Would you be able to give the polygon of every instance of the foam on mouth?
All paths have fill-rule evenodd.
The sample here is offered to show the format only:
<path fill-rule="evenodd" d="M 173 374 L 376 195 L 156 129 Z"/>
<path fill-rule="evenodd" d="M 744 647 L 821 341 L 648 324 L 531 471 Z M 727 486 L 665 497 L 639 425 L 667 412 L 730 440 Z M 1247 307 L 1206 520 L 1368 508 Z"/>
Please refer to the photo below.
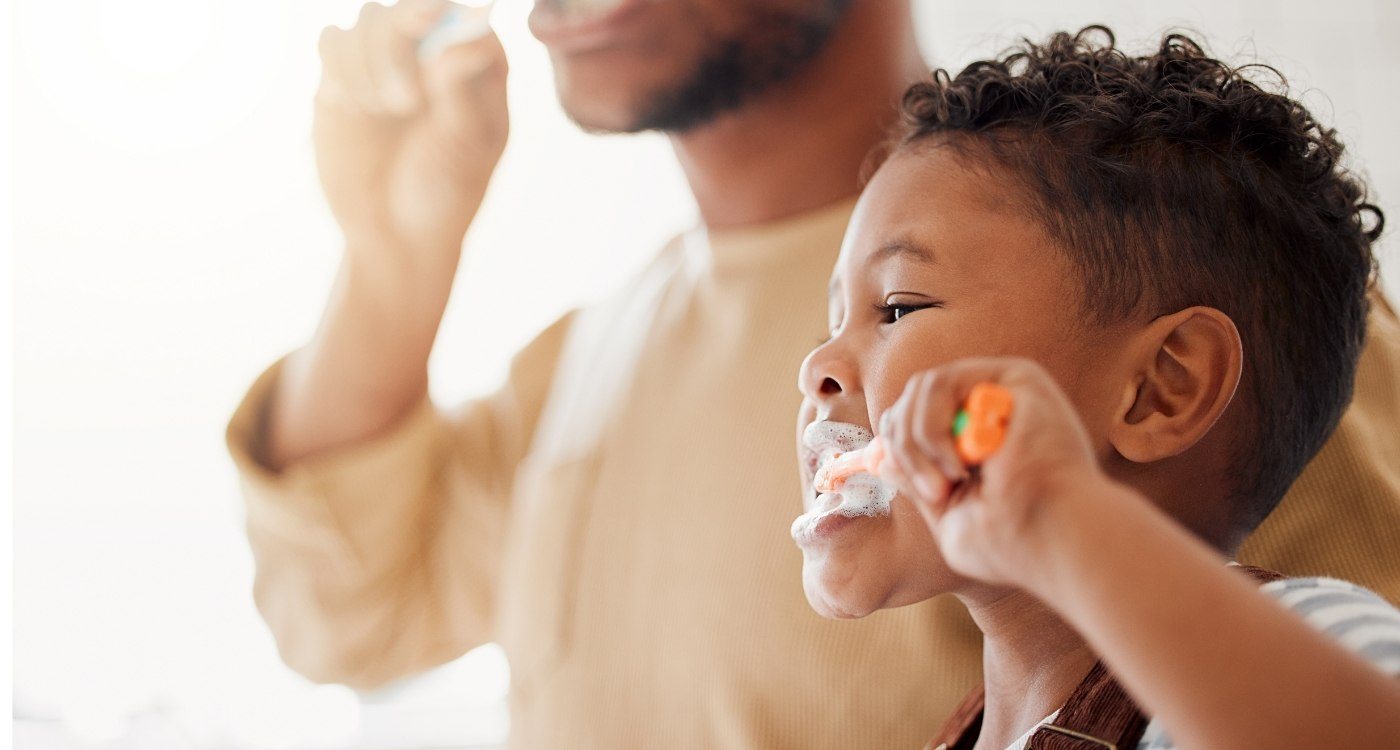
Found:
<path fill-rule="evenodd" d="M 848 516 L 873 516 L 890 514 L 890 502 L 895 494 L 895 489 L 875 476 L 867 473 L 858 473 L 848 478 L 838 491 L 819 494 L 810 508 L 793 522 L 791 531 L 795 537 L 803 529 L 815 524 L 821 517 L 833 513 Z M 811 423 L 805 428 L 802 439 L 803 448 L 809 459 L 815 458 L 818 468 L 827 465 L 836 455 L 865 447 L 875 437 L 870 430 L 859 425 L 823 420 Z"/>

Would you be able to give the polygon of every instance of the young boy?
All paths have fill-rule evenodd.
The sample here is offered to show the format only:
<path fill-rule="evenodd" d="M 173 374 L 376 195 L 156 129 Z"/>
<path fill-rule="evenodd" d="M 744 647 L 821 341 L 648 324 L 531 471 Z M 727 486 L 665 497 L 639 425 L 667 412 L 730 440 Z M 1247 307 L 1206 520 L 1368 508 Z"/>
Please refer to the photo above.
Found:
<path fill-rule="evenodd" d="M 872 178 L 853 216 L 831 286 L 831 336 L 802 365 L 801 451 L 808 510 L 794 525 L 808 600 L 824 616 L 857 617 L 950 592 L 963 601 L 984 634 L 984 684 L 933 742 L 950 748 L 1065 747 L 1400 748 L 1400 613 L 1371 593 L 1330 579 L 1290 579 L 1258 586 L 1269 574 L 1226 565 L 1246 535 L 1263 520 L 1334 427 L 1349 400 L 1382 219 L 1356 179 L 1337 166 L 1343 146 L 1298 103 L 1260 87 L 1180 35 L 1167 36 L 1153 55 L 1126 56 L 1107 29 L 1092 26 L 914 86 L 904 100 L 909 129 Z M 954 449 L 949 425 L 972 386 L 989 380 L 1009 389 L 1014 402 L 1004 443 L 982 466 L 965 466 Z M 869 441 L 875 424 L 887 451 L 876 480 L 858 476 L 839 492 L 817 493 L 811 481 L 825 459 Z"/>

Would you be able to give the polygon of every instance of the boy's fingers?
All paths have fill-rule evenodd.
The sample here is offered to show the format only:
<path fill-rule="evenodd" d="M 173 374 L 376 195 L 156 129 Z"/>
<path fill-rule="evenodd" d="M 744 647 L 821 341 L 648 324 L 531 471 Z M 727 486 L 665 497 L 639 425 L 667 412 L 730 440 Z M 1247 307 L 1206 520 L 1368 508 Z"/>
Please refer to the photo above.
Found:
<path fill-rule="evenodd" d="M 891 408 L 886 431 L 883 437 L 886 453 L 885 462 L 886 466 L 882 468 L 882 475 L 888 478 L 899 490 L 918 502 L 923 502 L 922 492 L 910 482 L 913 471 L 910 460 L 911 446 L 908 441 L 908 437 L 904 416 L 904 401 L 902 399 Z"/>
<path fill-rule="evenodd" d="M 947 493 L 948 481 L 935 461 L 924 452 L 913 438 L 911 430 L 918 415 L 907 394 L 896 403 L 889 421 L 889 431 L 885 438 L 887 459 L 894 465 L 896 485 L 921 504 L 940 504 Z"/>
<path fill-rule="evenodd" d="M 1011 392 L 1014 400 L 1013 415 L 1006 429 L 1006 442 L 1018 442 L 1021 438 L 1046 428 L 1045 420 L 1078 424 L 1077 414 L 1068 399 L 1049 374 L 1038 364 L 1029 360 L 1010 358 L 981 358 L 958 361 L 947 366 L 947 374 L 950 385 L 958 395 L 959 402 L 966 399 L 973 387 L 983 382 L 997 383 Z"/>
<path fill-rule="evenodd" d="M 952 429 L 957 411 L 961 406 L 962 397 L 948 392 L 948 386 L 939 372 L 935 370 L 918 374 L 909 385 L 915 401 L 911 430 L 913 440 L 930 459 L 938 464 L 945 476 L 956 482 L 967 479 L 967 470 L 956 452 L 952 435 Z"/>

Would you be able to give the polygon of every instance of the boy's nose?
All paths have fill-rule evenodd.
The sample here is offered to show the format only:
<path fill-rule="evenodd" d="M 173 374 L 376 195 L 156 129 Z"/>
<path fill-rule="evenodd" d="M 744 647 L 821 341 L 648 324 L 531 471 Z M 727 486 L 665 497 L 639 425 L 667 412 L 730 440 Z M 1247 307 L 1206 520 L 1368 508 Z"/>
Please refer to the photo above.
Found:
<path fill-rule="evenodd" d="M 846 358 L 840 356 L 838 349 L 829 341 L 811 352 L 801 368 L 799 386 L 804 395 L 815 403 L 830 404 L 843 394 L 849 394 L 855 385 L 856 375 L 854 369 Z"/>

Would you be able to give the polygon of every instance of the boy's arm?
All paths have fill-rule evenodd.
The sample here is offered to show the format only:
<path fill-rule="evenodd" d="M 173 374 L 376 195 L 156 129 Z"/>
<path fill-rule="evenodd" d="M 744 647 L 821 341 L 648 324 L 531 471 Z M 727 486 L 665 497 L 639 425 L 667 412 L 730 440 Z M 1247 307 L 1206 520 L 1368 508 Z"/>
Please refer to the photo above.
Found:
<path fill-rule="evenodd" d="M 1105 481 L 1081 495 L 1050 502 L 1026 543 L 1039 563 L 1027 572 L 1026 588 L 1058 611 L 1085 639 L 1147 713 L 1157 716 L 1181 747 L 1358 748 L 1395 748 L 1400 741 L 1400 686 L 1259 591 L 1248 578 L 1225 567 L 1221 558 L 1132 490 Z"/>
<path fill-rule="evenodd" d="M 1047 373 L 1029 360 L 967 359 L 913 377 L 899 400 L 880 419 L 888 457 L 881 469 L 926 517 L 946 562 L 964 576 L 1026 590 L 1059 612 L 1083 637 L 1145 710 L 1158 716 L 1180 746 L 1210 748 L 1400 748 L 1400 684 L 1342 648 L 1224 565 L 1226 561 L 1131 488 L 1115 483 L 1102 472 L 1078 413 Z M 1014 406 L 1004 442 L 972 478 L 956 456 L 948 426 L 974 384 L 993 381 L 1012 391 Z"/>

